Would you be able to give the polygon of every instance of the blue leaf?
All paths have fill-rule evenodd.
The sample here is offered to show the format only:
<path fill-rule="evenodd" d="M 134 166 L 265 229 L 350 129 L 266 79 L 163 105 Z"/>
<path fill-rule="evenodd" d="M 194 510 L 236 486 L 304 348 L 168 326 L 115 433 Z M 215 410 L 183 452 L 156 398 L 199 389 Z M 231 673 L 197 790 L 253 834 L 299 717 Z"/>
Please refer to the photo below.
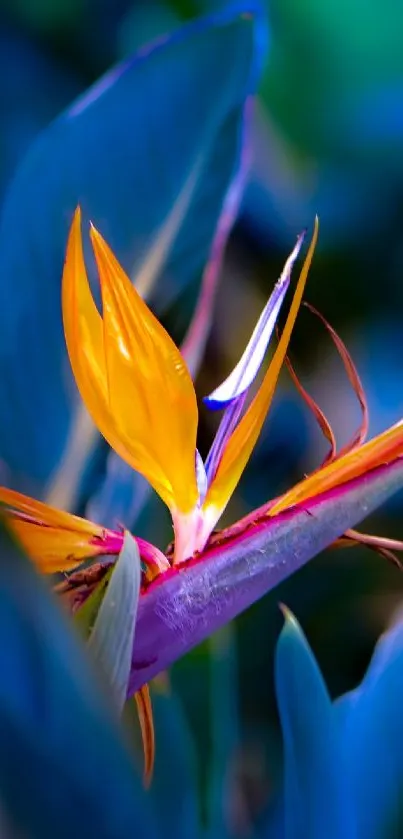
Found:
<path fill-rule="evenodd" d="M 345 839 L 355 836 L 355 832 L 351 809 L 344 784 L 345 775 L 337 740 L 337 728 L 334 722 L 331 701 L 316 662 L 299 626 L 293 616 L 288 615 L 277 645 L 275 667 L 276 690 L 284 742 L 284 803 L 285 839 Z"/>
<path fill-rule="evenodd" d="M 399 839 L 403 834 L 403 721 L 402 717 L 403 697 L 403 624 L 401 620 L 379 640 L 365 678 L 360 686 L 340 699 L 335 705 L 335 714 L 346 757 L 349 780 L 355 799 L 358 817 L 358 839 Z"/>
<path fill-rule="evenodd" d="M 211 754 L 208 778 L 208 809 L 209 835 L 212 839 L 227 836 L 229 816 L 233 808 L 234 790 L 230 783 L 230 768 L 240 741 L 238 710 L 238 690 L 236 648 L 233 625 L 229 624 L 211 638 L 209 642 L 211 683 L 210 696 Z"/>
<path fill-rule="evenodd" d="M 156 815 L 160 825 L 161 835 L 178 839 L 196 839 L 200 834 L 200 819 L 198 795 L 197 758 L 195 753 L 194 744 L 184 712 L 179 699 L 170 687 L 166 692 L 155 685 L 152 690 L 152 698 L 156 744 L 156 754 L 153 778 L 149 794 L 152 798 Z"/>
<path fill-rule="evenodd" d="M 22 157 L 41 130 L 80 92 L 80 86 L 71 66 L 60 66 L 39 43 L 37 39 L 25 35 L 21 27 L 7 26 L 2 15 L 0 30 L 0 71 L 3 79 L 7 78 L 7 84 L 3 84 L 0 102 L 1 137 L 0 174 L 0 198 L 2 202 L 5 188 Z"/>
<path fill-rule="evenodd" d="M 100 839 L 125 839 L 129 836 L 155 837 L 153 822 L 132 761 L 122 741 L 122 735 L 102 694 L 102 687 L 91 672 L 91 661 L 29 562 L 1 538 L 0 551 L 0 670 L 0 800 L 18 833 L 33 839 L 69 839 L 73 836 L 96 836 Z"/>
<path fill-rule="evenodd" d="M 73 413 L 74 391 L 62 334 L 60 306 L 60 284 L 67 233 L 76 203 L 82 204 L 84 220 L 93 219 L 129 273 L 137 278 L 139 290 L 149 294 L 157 276 L 162 278 L 156 299 L 160 310 L 185 284 L 199 277 L 217 224 L 224 197 L 238 166 L 243 130 L 245 100 L 256 84 L 262 57 L 264 29 L 257 0 L 231 3 L 227 8 L 186 26 L 115 68 L 40 135 L 20 168 L 7 195 L 0 224 L 0 288 L 3 298 L 0 314 L 1 401 L 6 406 L 0 427 L 0 454 L 19 478 L 30 477 L 42 488 L 59 461 L 68 436 Z"/>
<path fill-rule="evenodd" d="M 149 500 L 152 493 L 152 489 L 149 483 L 141 474 L 136 472 L 111 449 L 106 459 L 103 480 L 99 481 L 95 491 L 86 507 L 85 514 L 90 520 L 101 524 L 105 527 L 115 527 L 117 522 L 124 522 L 128 528 L 133 529 L 135 523 Z"/>
<path fill-rule="evenodd" d="M 106 678 L 114 700 L 120 713 L 123 709 L 127 695 L 134 638 L 134 633 L 141 578 L 140 556 L 135 539 L 126 531 L 122 549 L 117 560 L 99 610 L 88 642 L 91 653 Z"/>

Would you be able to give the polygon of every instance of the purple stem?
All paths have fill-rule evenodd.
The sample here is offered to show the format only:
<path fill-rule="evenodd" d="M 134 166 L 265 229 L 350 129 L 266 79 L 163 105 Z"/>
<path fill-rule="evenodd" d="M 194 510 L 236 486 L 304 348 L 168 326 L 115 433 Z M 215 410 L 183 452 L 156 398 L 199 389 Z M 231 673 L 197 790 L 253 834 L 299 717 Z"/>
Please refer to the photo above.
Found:
<path fill-rule="evenodd" d="M 264 519 L 237 537 L 211 547 L 199 557 L 167 572 L 153 583 L 147 592 L 140 597 L 129 690 L 130 695 L 215 631 L 242 612 L 328 546 L 348 529 L 355 526 L 403 486 L 403 458 L 374 470 L 359 478 L 272 518 Z"/>
<path fill-rule="evenodd" d="M 227 407 L 221 420 L 216 434 L 206 460 L 205 465 L 208 486 L 210 485 L 214 477 L 226 445 L 232 433 L 235 428 L 242 413 L 247 394 L 248 393 L 244 393 L 236 399 Z"/>

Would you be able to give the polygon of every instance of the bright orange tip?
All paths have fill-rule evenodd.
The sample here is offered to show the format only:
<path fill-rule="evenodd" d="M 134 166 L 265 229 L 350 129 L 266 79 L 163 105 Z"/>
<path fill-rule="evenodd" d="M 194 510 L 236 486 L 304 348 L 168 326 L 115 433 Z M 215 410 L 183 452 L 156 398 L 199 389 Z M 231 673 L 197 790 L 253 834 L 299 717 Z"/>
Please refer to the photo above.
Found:
<path fill-rule="evenodd" d="M 144 784 L 147 789 L 151 785 L 155 758 L 155 737 L 152 707 L 150 693 L 148 684 L 146 684 L 135 693 L 134 698 L 136 702 L 144 753 Z"/>
<path fill-rule="evenodd" d="M 17 492 L 4 488 L 0 488 L 0 508 L 10 529 L 15 535 L 28 555 L 32 558 L 41 573 L 50 574 L 61 571 L 71 571 L 87 559 L 100 555 L 118 553 L 123 543 L 123 535 L 105 529 L 91 522 L 74 515 L 56 509 Z"/>
<path fill-rule="evenodd" d="M 403 420 L 396 424 L 368 442 L 338 457 L 301 481 L 277 500 L 271 508 L 268 514 L 272 516 L 294 505 L 337 487 L 344 483 L 357 478 L 382 465 L 392 462 L 399 457 L 403 457 Z"/>
<path fill-rule="evenodd" d="M 187 513 L 195 506 L 198 496 L 195 471 L 195 455 L 198 415 L 195 391 L 185 363 L 174 343 L 139 295 L 99 232 L 92 225 L 90 232 L 101 288 L 103 315 L 99 313 L 92 297 L 83 256 L 80 208 L 77 208 L 69 235 L 63 279 L 62 304 L 65 335 L 70 360 L 77 385 L 83 400 L 97 427 L 115 451 L 134 469 L 142 473 L 172 511 Z"/>

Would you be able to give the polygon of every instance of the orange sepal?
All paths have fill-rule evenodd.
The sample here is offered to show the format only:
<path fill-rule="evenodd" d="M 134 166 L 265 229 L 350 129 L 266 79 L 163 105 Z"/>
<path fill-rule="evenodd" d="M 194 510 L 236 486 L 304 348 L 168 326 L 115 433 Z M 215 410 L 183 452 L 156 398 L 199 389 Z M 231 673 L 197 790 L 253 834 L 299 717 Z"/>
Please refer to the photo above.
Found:
<path fill-rule="evenodd" d="M 91 522 L 74 515 L 53 508 L 44 503 L 9 489 L 0 487 L 0 508 L 10 529 L 15 535 L 28 555 L 32 558 L 41 573 L 50 574 L 61 571 L 71 571 L 86 559 L 103 554 L 119 553 L 123 540 L 121 534 L 109 531 Z"/>
<path fill-rule="evenodd" d="M 268 515 L 272 516 L 296 504 L 313 497 L 363 475 L 376 467 L 392 462 L 403 455 L 403 420 L 398 423 L 363 445 L 348 452 L 307 477 L 297 484 L 277 500 L 275 504 L 269 510 Z"/>
<path fill-rule="evenodd" d="M 144 783 L 147 788 L 151 784 L 155 757 L 155 737 L 152 708 L 149 688 L 148 684 L 144 684 L 134 695 L 137 707 L 144 754 Z"/>
<path fill-rule="evenodd" d="M 195 452 L 198 414 L 193 382 L 179 351 L 167 333 L 138 294 L 101 235 L 92 226 L 91 238 L 98 269 L 102 295 L 103 318 L 99 313 L 93 300 L 83 258 L 79 208 L 75 214 L 68 242 L 63 281 L 63 316 L 66 341 L 74 376 L 84 402 L 99 430 L 118 454 L 135 469 L 143 474 L 171 509 L 187 512 L 193 508 L 198 498 L 195 471 Z"/>

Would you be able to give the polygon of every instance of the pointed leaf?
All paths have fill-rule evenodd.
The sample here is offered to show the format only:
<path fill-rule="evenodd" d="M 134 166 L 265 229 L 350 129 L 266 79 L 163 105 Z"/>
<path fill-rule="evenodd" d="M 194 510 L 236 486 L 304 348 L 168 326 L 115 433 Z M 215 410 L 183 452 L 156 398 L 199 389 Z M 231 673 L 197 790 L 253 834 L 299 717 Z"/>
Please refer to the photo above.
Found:
<path fill-rule="evenodd" d="M 340 699 L 336 704 L 335 715 L 339 728 L 339 734 L 346 756 L 349 780 L 354 796 L 357 810 L 359 839 L 399 839 L 403 830 L 403 757 L 401 745 L 403 737 L 402 709 L 403 705 L 403 624 L 401 620 L 384 635 L 378 643 L 368 670 L 360 686 Z"/>
<path fill-rule="evenodd" d="M 106 678 L 118 710 L 122 710 L 126 699 L 131 665 L 136 615 L 140 588 L 141 574 L 140 555 L 135 539 L 126 531 L 123 545 L 97 615 L 89 641 L 89 647 L 92 655 Z"/>
<path fill-rule="evenodd" d="M 0 545 L 0 633 L 2 640 L 0 651 L 0 725 L 1 739 L 0 762 L 0 788 L 1 802 L 16 828 L 13 834 L 40 839 L 48 837 L 96 836 L 100 839 L 123 839 L 130 835 L 155 837 L 153 825 L 134 765 L 123 744 L 122 735 L 112 715 L 88 656 L 73 634 L 72 629 L 30 563 L 2 538 Z"/>
<path fill-rule="evenodd" d="M 355 837 L 355 830 L 345 780 L 331 700 L 314 657 L 296 620 L 290 613 L 286 613 L 286 622 L 277 644 L 275 668 L 276 690 L 284 742 L 284 806 L 285 834 L 288 839 L 304 839 L 308 836 L 312 839 Z"/>
<path fill-rule="evenodd" d="M 348 528 L 356 525 L 403 486 L 403 459 L 373 470 L 368 474 L 273 517 L 264 517 L 246 525 L 243 531 L 241 522 L 229 530 L 227 539 L 224 530 L 200 556 L 168 572 L 148 588 L 146 596 L 140 598 L 130 685 L 130 693 L 136 689 L 253 603 L 329 545 Z"/>
<path fill-rule="evenodd" d="M 3 372 L 0 394 L 6 407 L 0 429 L 0 456 L 5 457 L 12 471 L 27 475 L 43 486 L 59 461 L 69 431 L 74 410 L 72 400 L 73 388 L 63 340 L 60 312 L 60 285 L 67 234 L 75 206 L 80 202 L 86 222 L 89 218 L 100 228 L 129 275 L 136 277 L 140 293 L 148 295 L 157 277 L 162 277 L 157 300 L 160 309 L 184 284 L 200 277 L 227 190 L 239 166 L 245 101 L 256 82 L 262 57 L 262 25 L 258 0 L 230 3 L 226 8 L 186 26 L 113 69 L 43 132 L 21 165 L 7 195 L 0 223 L 0 288 L 7 304 L 0 307 L 0 356 Z"/>

